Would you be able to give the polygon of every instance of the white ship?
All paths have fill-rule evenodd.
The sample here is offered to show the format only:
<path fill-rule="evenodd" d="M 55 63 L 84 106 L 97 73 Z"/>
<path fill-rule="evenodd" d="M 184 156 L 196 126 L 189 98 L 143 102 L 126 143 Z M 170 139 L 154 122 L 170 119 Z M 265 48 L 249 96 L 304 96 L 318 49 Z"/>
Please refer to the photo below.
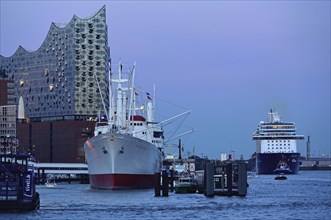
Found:
<path fill-rule="evenodd" d="M 163 155 L 162 149 L 164 140 L 163 131 L 160 123 L 154 122 L 154 109 L 152 99 L 147 92 L 147 103 L 139 107 L 136 106 L 136 96 L 137 92 L 134 85 L 135 69 L 134 65 L 131 76 L 126 78 L 122 72 L 122 65 L 119 64 L 118 79 L 113 79 L 109 73 L 110 88 L 117 88 L 112 93 L 110 89 L 109 101 L 110 105 L 107 120 L 99 120 L 95 128 L 94 136 L 85 142 L 84 147 L 88 167 L 90 184 L 92 188 L 107 189 L 149 188 L 154 186 L 154 177 L 155 173 L 160 171 L 162 165 Z"/>
<path fill-rule="evenodd" d="M 281 173 L 288 174 L 297 174 L 299 170 L 299 162 L 300 154 L 297 150 L 297 140 L 303 140 L 305 136 L 296 134 L 296 127 L 294 122 L 287 122 L 281 121 L 280 117 L 275 110 L 271 109 L 268 115 L 268 122 L 261 121 L 256 130 L 253 134 L 253 138 L 256 142 L 256 174 L 277 174 Z"/>

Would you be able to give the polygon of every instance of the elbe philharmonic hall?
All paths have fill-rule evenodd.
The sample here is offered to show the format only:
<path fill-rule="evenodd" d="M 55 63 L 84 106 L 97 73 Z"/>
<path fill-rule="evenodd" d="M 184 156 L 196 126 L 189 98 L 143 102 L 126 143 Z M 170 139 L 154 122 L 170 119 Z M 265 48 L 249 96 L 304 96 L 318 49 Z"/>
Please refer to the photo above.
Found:
<path fill-rule="evenodd" d="M 32 151 L 40 162 L 71 163 L 80 163 L 85 162 L 83 144 L 86 139 L 94 133 L 95 119 L 99 114 L 104 112 L 104 104 L 108 107 L 108 75 L 110 71 L 110 52 L 108 40 L 105 5 L 98 12 L 87 18 L 80 18 L 74 15 L 68 24 L 51 23 L 50 28 L 44 41 L 36 51 L 28 51 L 20 45 L 15 53 L 9 57 L 0 56 L 0 140 L 1 146 L 0 153 L 10 152 L 12 144 L 18 146 L 18 151 Z"/>

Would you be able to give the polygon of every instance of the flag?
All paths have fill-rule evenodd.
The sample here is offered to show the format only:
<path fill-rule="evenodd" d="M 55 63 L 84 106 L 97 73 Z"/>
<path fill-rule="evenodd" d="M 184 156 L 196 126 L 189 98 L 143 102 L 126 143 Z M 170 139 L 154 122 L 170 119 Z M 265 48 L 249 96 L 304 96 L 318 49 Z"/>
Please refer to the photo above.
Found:
<path fill-rule="evenodd" d="M 150 95 L 150 93 L 146 92 L 147 97 L 149 100 L 153 100 L 152 99 Z"/>

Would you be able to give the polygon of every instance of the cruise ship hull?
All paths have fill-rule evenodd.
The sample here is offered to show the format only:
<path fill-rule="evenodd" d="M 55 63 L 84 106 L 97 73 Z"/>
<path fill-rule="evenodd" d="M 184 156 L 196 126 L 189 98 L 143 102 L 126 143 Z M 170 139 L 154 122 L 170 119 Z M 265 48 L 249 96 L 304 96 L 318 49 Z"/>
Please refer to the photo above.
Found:
<path fill-rule="evenodd" d="M 299 167 L 300 163 L 299 164 L 300 153 L 257 153 L 256 157 L 257 173 L 258 174 L 278 174 L 282 173 L 287 174 L 297 174 L 299 170 Z"/>
<path fill-rule="evenodd" d="M 154 177 L 155 173 L 160 171 L 162 161 L 161 158 L 161 151 L 154 145 L 144 140 L 132 136 L 128 134 L 111 133 L 109 132 L 104 134 L 100 134 L 86 141 L 84 145 L 84 148 L 88 166 L 90 184 L 92 188 L 105 189 L 123 189 L 146 188 L 154 187 Z"/>

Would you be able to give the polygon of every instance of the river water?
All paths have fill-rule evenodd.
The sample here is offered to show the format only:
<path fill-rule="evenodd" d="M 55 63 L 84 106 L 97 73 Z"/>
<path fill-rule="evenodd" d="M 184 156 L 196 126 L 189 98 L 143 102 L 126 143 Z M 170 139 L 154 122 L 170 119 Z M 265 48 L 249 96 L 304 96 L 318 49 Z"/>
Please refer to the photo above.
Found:
<path fill-rule="evenodd" d="M 72 184 L 62 183 L 58 184 L 58 188 L 53 189 L 47 188 L 42 185 L 37 185 L 37 190 L 40 194 L 41 200 L 41 206 L 39 210 L 26 212 L 0 212 L 0 219 L 173 219 L 277 219 L 325 219 L 329 220 L 331 215 L 331 171 L 300 171 L 299 175 L 288 175 L 288 180 L 274 180 L 275 175 L 261 175 L 255 178 L 248 179 L 249 186 L 247 195 L 243 197 L 234 196 L 230 197 L 216 196 L 212 198 L 205 197 L 203 194 L 181 194 L 169 193 L 169 197 L 154 197 L 154 189 L 140 190 L 128 190 L 116 191 L 98 190 L 90 189 L 89 185 L 83 184 Z"/>

